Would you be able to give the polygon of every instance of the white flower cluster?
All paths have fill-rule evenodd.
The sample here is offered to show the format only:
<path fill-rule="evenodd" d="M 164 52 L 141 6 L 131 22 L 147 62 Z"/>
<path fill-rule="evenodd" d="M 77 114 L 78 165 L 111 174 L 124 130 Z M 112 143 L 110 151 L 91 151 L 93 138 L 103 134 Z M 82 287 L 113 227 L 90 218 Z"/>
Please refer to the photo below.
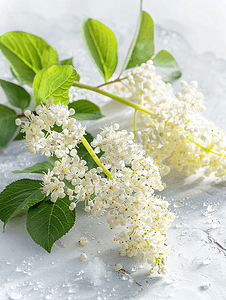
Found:
<path fill-rule="evenodd" d="M 75 125 L 76 121 L 74 118 L 70 118 L 69 116 L 75 113 L 74 109 L 69 109 L 65 106 L 58 104 L 52 105 L 53 100 L 50 98 L 47 105 L 38 105 L 36 108 L 36 114 L 32 113 L 29 110 L 25 111 L 25 116 L 27 117 L 27 121 L 23 124 L 21 132 L 26 133 L 26 144 L 32 154 L 33 153 L 39 152 L 43 155 L 50 156 L 54 153 L 59 158 L 69 154 L 69 150 L 75 148 L 80 141 L 81 137 L 85 134 L 85 128 L 82 127 L 81 124 Z M 58 132 L 53 129 L 58 126 L 62 126 L 62 131 Z M 20 119 L 17 119 L 15 124 L 20 125 Z"/>
<path fill-rule="evenodd" d="M 83 188 L 86 188 L 86 195 L 90 196 L 96 194 L 94 201 L 89 200 L 88 204 L 93 215 L 101 215 L 107 211 L 107 221 L 111 230 L 120 225 L 126 228 L 115 237 L 121 245 L 120 255 L 131 257 L 138 255 L 143 262 L 148 262 L 153 269 L 157 266 L 160 272 L 165 272 L 164 264 L 169 252 L 165 236 L 166 231 L 173 220 L 174 216 L 168 209 L 168 202 L 154 195 L 154 188 L 161 191 L 164 187 L 161 180 L 158 168 L 153 164 L 153 159 L 144 157 L 145 153 L 141 145 L 134 143 L 134 138 L 133 134 L 126 131 L 117 131 L 119 125 L 114 125 L 109 127 L 105 127 L 92 143 L 96 152 L 105 151 L 100 160 L 104 166 L 111 171 L 112 179 L 110 180 L 97 175 L 91 170 L 85 177 L 86 182 L 83 182 Z"/>
<path fill-rule="evenodd" d="M 201 113 L 206 109 L 203 103 L 204 97 L 202 93 L 197 90 L 198 83 L 194 81 L 189 85 L 184 81 L 181 82 L 182 92 L 174 95 L 171 83 L 165 83 L 160 76 L 156 74 L 152 60 L 148 62 L 127 72 L 128 78 L 121 83 L 114 84 L 110 88 L 112 92 L 128 97 L 128 99 L 139 99 L 142 92 L 142 104 L 153 113 L 151 117 L 148 115 L 147 130 L 139 133 L 141 143 L 146 151 L 146 155 L 151 156 L 159 167 L 162 176 L 166 175 L 170 170 L 169 166 L 174 166 L 177 170 L 185 172 L 186 175 L 195 174 L 200 167 L 204 168 L 204 173 L 207 177 L 213 172 L 217 177 L 226 178 L 226 133 L 212 122 L 203 117 Z"/>
<path fill-rule="evenodd" d="M 130 257 L 139 255 L 142 261 L 150 263 L 152 271 L 156 269 L 160 272 L 165 273 L 165 261 L 169 253 L 165 233 L 174 218 L 174 214 L 169 211 L 168 202 L 154 195 L 154 189 L 161 191 L 165 187 L 162 183 L 158 167 L 154 164 L 152 157 L 146 157 L 142 146 L 134 142 L 134 135 L 125 130 L 119 131 L 119 125 L 105 126 L 91 144 L 94 148 L 93 156 L 103 150 L 103 154 L 99 160 L 99 167 L 88 170 L 85 161 L 80 159 L 75 148 L 82 140 L 86 130 L 80 125 L 75 125 L 75 120 L 69 117 L 75 112 L 62 105 L 55 105 L 51 102 L 47 105 L 37 106 L 36 113 L 26 112 L 28 119 L 22 127 L 22 131 L 26 133 L 27 144 L 31 152 L 39 152 L 48 156 L 55 154 L 60 159 L 55 162 L 54 169 L 43 176 L 43 192 L 50 196 L 51 202 L 56 202 L 58 198 L 63 198 L 68 195 L 71 202 L 69 209 L 73 210 L 79 201 L 86 201 L 85 211 L 90 212 L 94 215 L 102 215 L 107 211 L 107 221 L 111 230 L 120 225 L 125 228 L 116 238 L 122 246 L 121 255 Z M 62 132 L 54 132 L 54 125 L 62 126 Z M 71 188 L 65 185 L 65 179 L 69 182 Z M 103 177 L 103 169 L 108 178 Z"/>

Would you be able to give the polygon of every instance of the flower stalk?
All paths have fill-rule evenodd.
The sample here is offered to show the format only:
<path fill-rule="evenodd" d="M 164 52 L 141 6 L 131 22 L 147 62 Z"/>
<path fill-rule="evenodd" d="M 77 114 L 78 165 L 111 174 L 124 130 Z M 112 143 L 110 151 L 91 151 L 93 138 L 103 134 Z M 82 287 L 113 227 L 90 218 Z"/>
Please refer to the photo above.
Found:
<path fill-rule="evenodd" d="M 136 110 L 140 111 L 149 115 L 152 115 L 153 113 L 142 106 L 131 102 L 123 98 L 105 91 L 101 90 L 98 88 L 97 88 L 87 85 L 76 82 L 75 83 L 74 81 L 73 86 L 84 89 L 90 90 L 94 92 L 98 93 L 113 99 L 124 104 L 133 108 Z"/>
<path fill-rule="evenodd" d="M 81 139 L 81 141 L 84 146 L 89 153 L 90 155 L 96 163 L 97 165 L 103 169 L 103 171 L 108 178 L 112 180 L 113 179 L 110 172 L 105 168 L 103 164 L 101 164 L 99 159 L 93 150 L 88 142 L 84 136 Z"/>

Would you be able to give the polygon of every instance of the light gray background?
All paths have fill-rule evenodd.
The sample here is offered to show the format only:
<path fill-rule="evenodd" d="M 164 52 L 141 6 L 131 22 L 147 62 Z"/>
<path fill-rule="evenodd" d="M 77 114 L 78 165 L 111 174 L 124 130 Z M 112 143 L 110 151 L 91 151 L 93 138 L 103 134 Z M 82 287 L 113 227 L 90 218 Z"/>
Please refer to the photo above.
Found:
<path fill-rule="evenodd" d="M 48 254 L 31 240 L 25 229 L 26 225 L 25 216 L 21 216 L 9 222 L 4 233 L 0 232 L 0 300 L 18 299 L 29 300 L 51 299 L 55 300 L 74 299 L 149 299 L 158 300 L 162 299 L 185 300 L 226 300 L 226 266 L 225 255 L 226 240 L 225 236 L 226 220 L 226 188 L 225 183 L 215 186 L 211 180 L 206 180 L 199 174 L 190 178 L 185 178 L 177 173 L 166 178 L 167 188 L 163 193 L 171 203 L 171 207 L 178 216 L 168 232 L 168 237 L 173 249 L 168 262 L 169 273 L 166 277 L 150 276 L 148 272 L 148 266 L 142 264 L 136 259 L 121 258 L 118 254 L 118 245 L 112 241 L 113 233 L 107 228 L 104 218 L 94 218 L 86 214 L 80 214 L 75 227 L 60 241 L 54 245 L 52 253 Z M 122 63 L 123 57 L 131 41 L 131 35 L 134 31 L 139 9 L 139 0 L 108 0 L 24 1 L 0 0 L 0 34 L 13 30 L 24 30 L 43 37 L 58 50 L 61 60 L 73 56 L 84 80 L 98 81 L 102 79 L 96 72 L 82 44 L 81 34 L 82 20 L 86 16 L 102 21 L 115 32 L 121 46 L 119 50 L 119 62 Z M 190 51 L 184 40 L 180 40 L 187 57 L 186 61 L 179 55 L 180 65 L 184 65 L 184 77 L 199 81 L 207 97 L 207 116 L 220 124 L 225 124 L 225 78 L 226 40 L 225 30 L 226 26 L 226 2 L 205 0 L 190 1 L 174 0 L 144 0 L 144 9 L 150 13 L 156 24 L 177 33 L 187 41 L 196 54 Z M 0 156 L 0 188 L 21 177 L 10 172 L 16 169 L 22 169 L 43 160 L 43 158 L 29 154 L 20 142 L 14 142 L 6 148 Z M 103 109 L 107 116 L 110 111 L 114 120 L 119 109 L 112 103 L 104 102 Z M 7 79 L 9 75 L 5 60 L 0 55 L 0 76 Z M 117 273 L 113 271 L 114 264 L 120 262 L 130 274 Z M 88 236 L 89 244 L 85 247 L 79 246 L 78 241 L 81 236 Z M 78 258 L 84 250 L 88 256 L 87 262 L 80 262 Z M 93 124 L 93 132 L 97 129 L 102 121 Z M 5 102 L 4 94 L 0 92 L 0 102 Z M 124 125 L 130 121 L 123 116 Z M 104 123 L 110 122 L 110 117 L 106 117 Z M 214 53 L 202 55 L 206 51 Z"/>

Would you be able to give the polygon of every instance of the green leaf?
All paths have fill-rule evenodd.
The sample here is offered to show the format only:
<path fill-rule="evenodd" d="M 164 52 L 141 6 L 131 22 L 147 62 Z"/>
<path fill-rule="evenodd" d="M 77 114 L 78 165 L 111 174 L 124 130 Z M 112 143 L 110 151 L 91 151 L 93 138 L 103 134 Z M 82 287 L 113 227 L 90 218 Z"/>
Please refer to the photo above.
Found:
<path fill-rule="evenodd" d="M 36 165 L 23 169 L 25 170 L 16 170 L 12 172 L 15 173 L 38 173 L 42 174 L 44 173 L 48 173 L 48 168 L 51 171 L 53 168 L 52 164 L 46 161 L 45 162 L 34 164 Z"/>
<path fill-rule="evenodd" d="M 100 73 L 106 81 L 112 76 L 114 72 L 117 65 L 117 41 L 115 36 L 113 32 L 106 26 L 102 23 L 96 20 L 90 19 L 85 20 L 83 24 L 83 39 L 86 47 L 92 59 Z"/>
<path fill-rule="evenodd" d="M 171 83 L 180 78 L 182 74 L 179 66 L 175 59 L 169 52 L 165 50 L 161 50 L 154 58 L 153 60 L 153 64 L 156 66 L 156 70 L 158 74 L 162 76 L 162 78 L 165 82 L 169 82 Z"/>
<path fill-rule="evenodd" d="M 59 126 L 55 124 L 54 125 L 51 129 L 52 130 L 60 133 L 61 132 L 63 131 L 62 126 Z"/>
<path fill-rule="evenodd" d="M 70 116 L 78 120 L 96 120 L 101 118 L 105 116 L 103 115 L 102 114 L 100 108 L 95 104 L 88 100 L 78 100 L 69 104 L 68 107 L 69 109 L 72 108 L 75 110 L 75 114 Z"/>
<path fill-rule="evenodd" d="M 13 74 L 18 79 L 20 84 L 24 84 L 26 83 L 32 86 L 35 75 L 40 70 L 49 66 L 58 64 L 58 56 L 56 51 L 41 38 L 32 34 L 21 31 L 13 31 L 3 34 L 0 38 L 0 48 L 3 54 L 9 62 L 12 67 Z"/>
<path fill-rule="evenodd" d="M 16 71 L 12 66 L 11 64 L 9 67 L 12 77 L 13 76 L 16 80 L 17 78 L 17 81 L 21 84 L 23 84 L 24 83 L 22 79 L 20 79 L 20 77 Z"/>
<path fill-rule="evenodd" d="M 20 132 L 21 128 L 20 126 L 19 132 L 14 139 L 14 141 L 21 140 L 23 140 L 25 138 L 26 134 L 22 132 Z"/>
<path fill-rule="evenodd" d="M 15 123 L 15 118 L 16 120 L 17 116 L 16 112 L 12 109 L 8 107 L 1 104 L 0 105 L 0 149 L 5 147 L 11 139 L 16 131 L 18 127 L 17 126 Z"/>
<path fill-rule="evenodd" d="M 48 157 L 48 159 L 51 165 L 54 166 L 55 162 L 55 161 L 59 160 L 54 153 L 52 156 Z"/>
<path fill-rule="evenodd" d="M 9 102 L 12 106 L 18 107 L 22 109 L 23 112 L 29 105 L 31 98 L 30 94 L 22 87 L 11 82 L 0 79 L 0 84 Z"/>
<path fill-rule="evenodd" d="M 40 186 L 40 181 L 38 180 L 25 179 L 21 179 L 10 184 L 4 189 L 0 195 L 0 218 L 4 223 L 4 227 L 9 220 L 44 199 L 44 196 L 41 191 Z"/>
<path fill-rule="evenodd" d="M 73 226 L 75 221 L 75 210 L 72 211 L 68 208 L 71 202 L 67 195 L 64 199 L 58 198 L 54 204 L 50 201 L 44 201 L 30 208 L 28 212 L 27 219 L 27 228 L 28 232 L 34 241 L 48 252 L 50 253 L 52 246 L 55 242 L 57 240 L 67 233 Z"/>
<path fill-rule="evenodd" d="M 63 66 L 52 66 L 48 68 L 44 69 L 37 73 L 34 80 L 34 91 L 35 99 L 37 103 L 44 102 L 50 97 L 54 99 L 54 104 L 61 102 L 61 104 L 67 105 L 69 100 L 69 89 L 74 81 L 78 80 L 79 76 L 74 68 L 68 65 Z"/>
<path fill-rule="evenodd" d="M 71 65 L 73 68 L 73 58 L 68 58 L 70 59 L 63 60 L 59 63 L 62 65 Z"/>
<path fill-rule="evenodd" d="M 132 68 L 143 63 L 144 63 L 151 58 L 154 53 L 154 23 L 150 15 L 146 12 L 141 9 L 140 14 L 140 16 L 136 32 L 133 40 L 130 47 L 125 61 L 121 72 L 121 74 L 124 70 Z"/>

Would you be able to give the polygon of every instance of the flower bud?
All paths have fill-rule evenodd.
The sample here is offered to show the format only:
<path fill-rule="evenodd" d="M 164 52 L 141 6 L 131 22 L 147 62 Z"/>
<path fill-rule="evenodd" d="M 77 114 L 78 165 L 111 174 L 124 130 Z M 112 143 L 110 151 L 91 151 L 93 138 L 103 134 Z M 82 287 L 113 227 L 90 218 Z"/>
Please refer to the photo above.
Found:
<path fill-rule="evenodd" d="M 116 272 L 122 269 L 122 265 L 120 264 L 116 264 L 114 268 L 114 269 Z"/>
<path fill-rule="evenodd" d="M 83 246 L 85 246 L 88 242 L 87 238 L 83 237 L 81 239 L 80 237 L 79 243 Z"/>
<path fill-rule="evenodd" d="M 84 253 L 82 253 L 79 258 L 81 262 L 82 261 L 85 261 L 87 259 L 87 255 Z"/>
<path fill-rule="evenodd" d="M 15 123 L 17 126 L 21 125 L 21 121 L 18 117 L 15 121 Z"/>

